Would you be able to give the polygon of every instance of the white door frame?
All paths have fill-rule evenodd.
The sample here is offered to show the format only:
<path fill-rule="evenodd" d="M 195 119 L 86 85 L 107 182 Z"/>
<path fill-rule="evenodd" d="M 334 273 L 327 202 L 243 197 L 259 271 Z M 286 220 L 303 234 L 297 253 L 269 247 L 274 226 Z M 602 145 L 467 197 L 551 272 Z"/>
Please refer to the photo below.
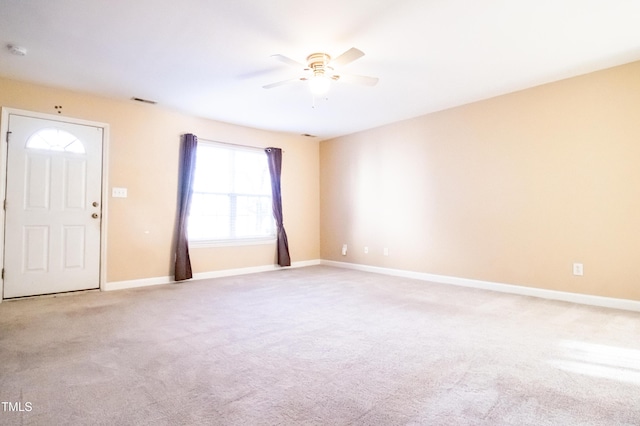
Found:
<path fill-rule="evenodd" d="M 102 161 L 102 196 L 101 203 L 102 209 L 101 216 L 100 261 L 99 288 L 103 291 L 106 281 L 107 258 L 106 254 L 107 248 L 108 198 L 108 174 L 109 124 L 73 118 L 65 116 L 35 112 L 12 108 L 2 107 L 0 119 L 0 238 L 0 269 L 4 269 L 5 217 L 6 213 L 3 205 L 6 195 L 7 167 L 7 155 L 8 151 L 7 136 L 10 114 L 20 115 L 28 117 L 96 127 L 103 129 Z M 0 276 L 0 303 L 2 300 L 4 279 Z"/>

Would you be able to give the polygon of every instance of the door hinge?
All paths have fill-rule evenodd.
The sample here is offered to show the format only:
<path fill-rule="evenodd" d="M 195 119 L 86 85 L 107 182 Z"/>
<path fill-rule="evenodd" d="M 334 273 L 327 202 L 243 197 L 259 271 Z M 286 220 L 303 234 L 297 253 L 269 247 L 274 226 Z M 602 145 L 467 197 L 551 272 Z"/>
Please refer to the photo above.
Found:
<path fill-rule="evenodd" d="M 3 267 L 1 275 L 1 279 L 4 280 L 4 275 L 5 271 Z"/>
<path fill-rule="evenodd" d="M 9 143 L 10 136 L 12 132 L 11 131 L 7 131 L 6 136 L 6 142 Z"/>

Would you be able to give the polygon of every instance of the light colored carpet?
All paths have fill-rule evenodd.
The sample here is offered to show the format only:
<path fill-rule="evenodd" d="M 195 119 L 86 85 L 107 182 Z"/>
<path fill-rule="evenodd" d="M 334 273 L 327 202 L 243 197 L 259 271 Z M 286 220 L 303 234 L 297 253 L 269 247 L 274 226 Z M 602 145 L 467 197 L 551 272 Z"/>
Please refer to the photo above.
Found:
<path fill-rule="evenodd" d="M 564 425 L 640 425 L 640 314 L 443 285 L 341 269 L 320 266 L 131 290 L 12 301 L 0 304 L 0 401 L 31 405 L 31 411 L 14 412 L 0 406 L 1 425 Z"/>

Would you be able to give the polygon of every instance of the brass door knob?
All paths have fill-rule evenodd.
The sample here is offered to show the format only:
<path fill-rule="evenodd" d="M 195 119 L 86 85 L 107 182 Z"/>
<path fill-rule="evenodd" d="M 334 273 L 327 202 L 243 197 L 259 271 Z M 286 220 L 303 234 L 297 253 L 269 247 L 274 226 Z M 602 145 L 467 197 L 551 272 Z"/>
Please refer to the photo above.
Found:
<path fill-rule="evenodd" d="M 93 213 L 92 216 L 92 218 L 96 219 L 100 216 L 96 213 Z"/>

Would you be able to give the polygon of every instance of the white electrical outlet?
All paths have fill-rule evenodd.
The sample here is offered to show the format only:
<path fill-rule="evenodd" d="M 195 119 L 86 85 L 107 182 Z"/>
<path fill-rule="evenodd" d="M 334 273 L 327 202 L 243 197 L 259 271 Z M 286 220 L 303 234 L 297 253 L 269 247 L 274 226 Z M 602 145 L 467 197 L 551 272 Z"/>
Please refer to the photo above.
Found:
<path fill-rule="evenodd" d="M 578 276 L 583 276 L 584 274 L 583 264 L 581 263 L 574 263 L 573 266 L 573 275 Z"/>
<path fill-rule="evenodd" d="M 383 252 L 384 256 L 388 256 L 389 254 L 389 250 L 386 246 L 383 250 Z"/>
<path fill-rule="evenodd" d="M 369 250 L 368 246 L 365 246 L 364 249 L 364 253 L 367 254 L 368 254 Z"/>
<path fill-rule="evenodd" d="M 342 255 L 345 256 L 347 255 L 347 244 L 344 244 L 342 247 Z"/>

